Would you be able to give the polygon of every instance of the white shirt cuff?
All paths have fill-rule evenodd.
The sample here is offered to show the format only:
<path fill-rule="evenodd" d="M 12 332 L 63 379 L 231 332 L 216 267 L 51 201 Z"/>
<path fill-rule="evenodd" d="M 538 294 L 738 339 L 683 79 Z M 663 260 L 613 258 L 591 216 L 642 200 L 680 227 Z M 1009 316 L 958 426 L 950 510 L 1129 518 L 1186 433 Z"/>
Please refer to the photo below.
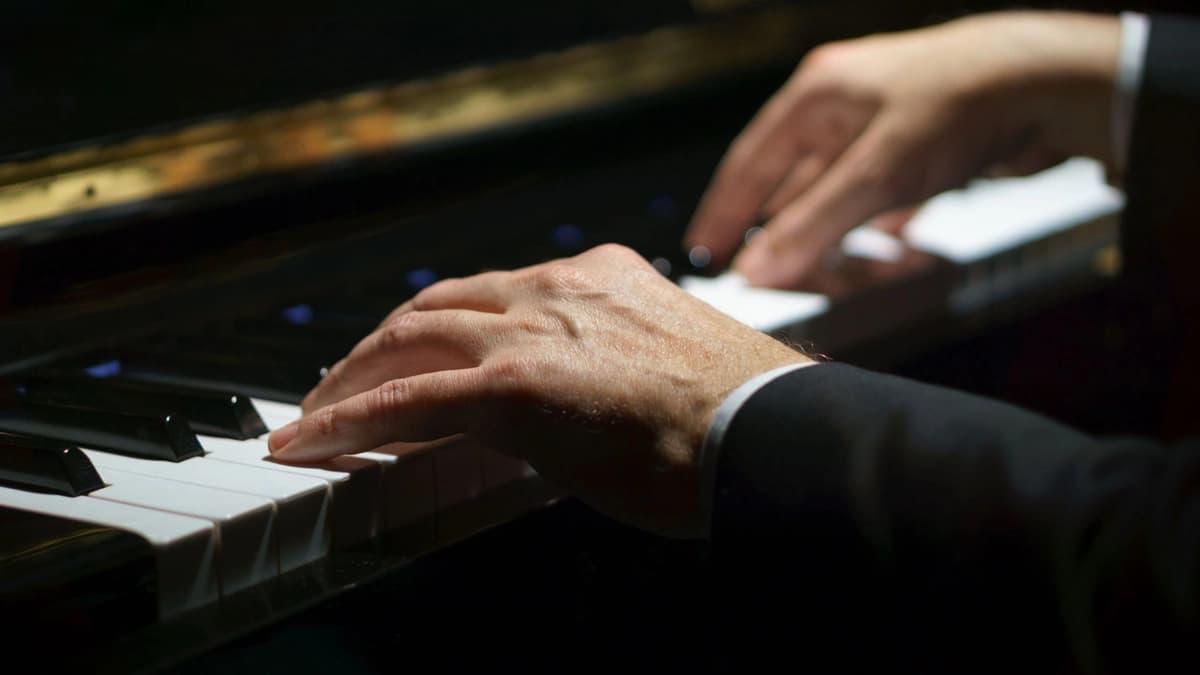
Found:
<path fill-rule="evenodd" d="M 784 375 L 808 366 L 817 365 L 818 361 L 809 361 L 783 366 L 757 375 L 734 390 L 723 402 L 719 408 L 707 432 L 702 446 L 700 460 L 700 497 L 701 521 L 704 529 L 702 536 L 707 536 L 710 532 L 719 451 L 729 426 L 737 413 L 747 400 L 761 388 L 770 382 Z"/>
<path fill-rule="evenodd" d="M 1150 28 L 1148 18 L 1142 14 L 1124 11 L 1120 16 L 1121 30 L 1119 54 L 1113 102 L 1113 155 L 1118 173 L 1123 175 L 1127 167 L 1129 145 L 1137 96 L 1140 88 Z"/>

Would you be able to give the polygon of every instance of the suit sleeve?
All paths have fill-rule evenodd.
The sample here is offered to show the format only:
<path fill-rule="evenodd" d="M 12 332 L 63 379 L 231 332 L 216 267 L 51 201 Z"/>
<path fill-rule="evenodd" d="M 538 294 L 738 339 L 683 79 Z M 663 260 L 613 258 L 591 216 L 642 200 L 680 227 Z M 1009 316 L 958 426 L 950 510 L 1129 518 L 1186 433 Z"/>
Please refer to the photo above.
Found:
<path fill-rule="evenodd" d="M 1200 575 L 1200 453 L 1195 446 L 1163 447 L 1137 440 L 1098 441 L 1049 420 L 1005 404 L 838 364 L 827 364 L 776 378 L 745 402 L 726 431 L 718 465 L 713 520 L 714 557 L 721 573 L 723 610 L 751 654 L 767 655 L 787 644 L 819 671 L 903 663 L 905 672 L 1171 672 L 1194 667 Z"/>
<path fill-rule="evenodd" d="M 1138 361 L 1153 363 L 1149 368 L 1155 408 L 1162 410 L 1161 432 L 1167 437 L 1198 434 L 1195 411 L 1200 404 L 1200 353 L 1192 346 L 1200 343 L 1200 268 L 1195 264 L 1200 247 L 1200 111 L 1200 20 L 1171 16 L 1152 16 L 1138 96 L 1134 108 L 1126 180 L 1127 197 L 1121 239 L 1124 274 L 1126 332 L 1137 337 Z"/>

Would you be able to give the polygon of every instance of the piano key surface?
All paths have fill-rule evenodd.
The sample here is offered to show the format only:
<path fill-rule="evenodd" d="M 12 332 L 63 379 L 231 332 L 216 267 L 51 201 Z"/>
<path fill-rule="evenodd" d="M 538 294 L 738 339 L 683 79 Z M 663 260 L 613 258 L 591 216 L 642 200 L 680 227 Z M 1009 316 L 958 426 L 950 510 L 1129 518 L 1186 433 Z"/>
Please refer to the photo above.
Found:
<path fill-rule="evenodd" d="M 277 576 L 279 569 L 279 553 L 276 530 L 276 511 L 274 503 L 269 499 L 222 489 L 162 479 L 106 467 L 101 471 L 107 486 L 89 494 L 93 498 L 205 519 L 213 523 L 219 543 L 217 567 L 221 593 L 228 594 L 245 589 Z"/>
<path fill-rule="evenodd" d="M 144 538 L 120 528 L 101 526 L 89 522 L 0 506 L 0 611 L 7 619 L 1 643 L 10 667 L 27 647 L 44 644 L 47 634 L 90 634 L 104 640 L 152 623 L 158 616 L 156 563 L 153 546 Z"/>
<path fill-rule="evenodd" d="M 205 456 L 176 463 L 146 461 L 105 452 L 84 449 L 95 466 L 105 470 L 119 470 L 189 484 L 221 489 L 271 499 L 276 509 L 276 534 L 278 542 L 280 570 L 285 572 L 324 557 L 330 552 L 332 537 L 330 521 L 331 499 L 327 481 L 310 477 L 214 460 Z"/>
<path fill-rule="evenodd" d="M 0 487 L 0 507 L 22 510 L 124 530 L 140 536 L 153 546 L 156 558 L 158 608 L 161 617 L 169 617 L 183 611 L 213 602 L 219 597 L 218 562 L 218 541 L 216 529 L 211 522 L 197 518 L 84 496 L 68 497 Z"/>

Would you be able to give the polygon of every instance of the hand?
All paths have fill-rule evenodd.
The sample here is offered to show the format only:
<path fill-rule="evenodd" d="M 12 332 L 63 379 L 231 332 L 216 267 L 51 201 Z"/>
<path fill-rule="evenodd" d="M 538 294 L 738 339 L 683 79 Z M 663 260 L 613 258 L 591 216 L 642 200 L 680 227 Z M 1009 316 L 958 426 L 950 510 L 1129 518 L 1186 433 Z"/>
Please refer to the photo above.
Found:
<path fill-rule="evenodd" d="M 545 478 L 611 516 L 654 531 L 696 527 L 700 500 L 698 453 L 715 411 L 731 391 L 758 373 L 807 358 L 770 337 L 744 326 L 676 287 L 631 250 L 609 244 L 569 259 L 511 272 L 496 272 L 441 282 L 422 291 L 399 308 L 337 364 L 303 402 L 305 417 L 270 436 L 270 451 L 280 460 L 309 461 L 371 449 L 395 441 L 425 441 L 463 433 L 529 463 Z"/>
<path fill-rule="evenodd" d="M 719 167 L 685 237 L 686 246 L 707 246 L 716 265 L 725 265 L 759 217 L 767 219 L 763 232 L 749 241 L 732 265 L 755 285 L 785 287 L 797 286 L 824 252 L 837 243 L 847 231 L 893 209 L 908 207 L 988 171 L 1026 175 L 1074 155 L 1089 155 L 1110 164 L 1111 100 L 1120 37 L 1119 21 L 1113 17 L 1065 13 L 1012 12 L 970 17 L 932 28 L 829 44 L 815 49 L 735 141 Z"/>

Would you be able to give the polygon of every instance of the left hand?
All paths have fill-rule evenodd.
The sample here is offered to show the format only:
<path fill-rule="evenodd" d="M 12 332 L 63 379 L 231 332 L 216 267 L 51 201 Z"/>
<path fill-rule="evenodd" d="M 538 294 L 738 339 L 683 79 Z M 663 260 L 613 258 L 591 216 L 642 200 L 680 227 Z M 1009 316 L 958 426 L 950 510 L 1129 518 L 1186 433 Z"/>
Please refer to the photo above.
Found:
<path fill-rule="evenodd" d="M 367 450 L 395 441 L 426 441 L 458 434 L 469 435 L 497 450 L 529 462 L 542 476 L 612 517 L 655 531 L 697 528 L 700 502 L 699 451 L 717 407 L 732 390 L 758 373 L 808 358 L 779 342 L 732 319 L 676 287 L 631 250 L 609 244 L 572 258 L 511 272 L 494 272 L 434 284 L 401 306 L 336 365 L 304 401 L 304 418 L 270 435 L 270 450 L 279 460 L 310 461 Z"/>

